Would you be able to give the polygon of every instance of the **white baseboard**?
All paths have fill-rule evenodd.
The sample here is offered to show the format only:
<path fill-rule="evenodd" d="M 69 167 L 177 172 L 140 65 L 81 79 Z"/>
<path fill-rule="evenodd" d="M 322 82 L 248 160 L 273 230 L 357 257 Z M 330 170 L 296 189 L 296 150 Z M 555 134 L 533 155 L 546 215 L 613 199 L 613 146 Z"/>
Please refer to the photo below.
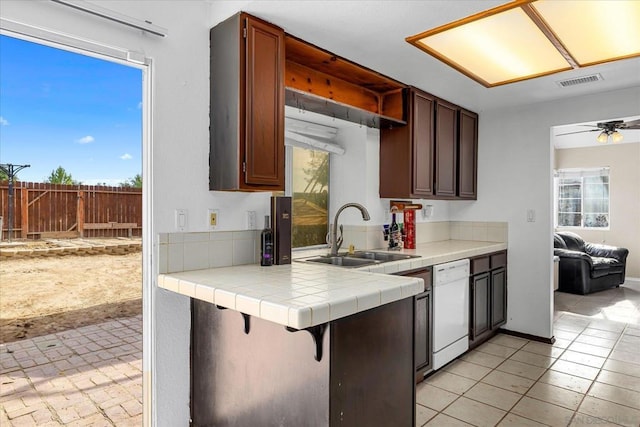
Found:
<path fill-rule="evenodd" d="M 640 278 L 630 277 L 626 276 L 628 277 L 625 277 L 625 283 L 628 282 L 635 282 L 640 283 Z"/>

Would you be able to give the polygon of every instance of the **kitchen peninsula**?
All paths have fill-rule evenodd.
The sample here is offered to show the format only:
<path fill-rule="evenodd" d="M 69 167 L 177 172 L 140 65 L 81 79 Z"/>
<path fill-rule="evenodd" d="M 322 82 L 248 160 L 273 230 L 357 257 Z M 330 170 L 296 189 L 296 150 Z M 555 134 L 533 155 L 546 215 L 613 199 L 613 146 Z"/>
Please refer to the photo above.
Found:
<path fill-rule="evenodd" d="M 383 425 L 413 425 L 415 405 L 413 338 L 413 297 L 424 289 L 423 279 L 392 275 L 462 258 L 471 257 L 506 249 L 505 243 L 465 241 L 445 241 L 418 245 L 416 250 L 403 251 L 420 257 L 352 269 L 301 262 L 273 267 L 247 265 L 189 271 L 158 275 L 159 286 L 192 298 L 192 375 L 191 406 L 193 425 Z"/>

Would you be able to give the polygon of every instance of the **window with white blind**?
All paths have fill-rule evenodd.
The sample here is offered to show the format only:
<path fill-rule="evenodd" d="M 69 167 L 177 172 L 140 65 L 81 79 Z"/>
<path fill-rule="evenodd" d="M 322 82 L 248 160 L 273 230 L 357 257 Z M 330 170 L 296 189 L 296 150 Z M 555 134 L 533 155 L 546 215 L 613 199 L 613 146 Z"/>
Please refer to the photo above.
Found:
<path fill-rule="evenodd" d="M 287 116 L 285 120 L 286 169 L 285 188 L 285 195 L 292 197 L 292 248 L 302 248 L 327 245 L 326 237 L 329 230 L 330 160 L 330 153 L 334 155 L 342 155 L 346 150 L 335 141 L 338 129 L 320 124 L 301 120 Z"/>
<path fill-rule="evenodd" d="M 563 169 L 555 171 L 554 177 L 555 187 L 555 217 L 556 227 L 595 228 L 606 229 L 610 226 L 609 201 L 609 168 L 598 168 L 596 169 Z"/>

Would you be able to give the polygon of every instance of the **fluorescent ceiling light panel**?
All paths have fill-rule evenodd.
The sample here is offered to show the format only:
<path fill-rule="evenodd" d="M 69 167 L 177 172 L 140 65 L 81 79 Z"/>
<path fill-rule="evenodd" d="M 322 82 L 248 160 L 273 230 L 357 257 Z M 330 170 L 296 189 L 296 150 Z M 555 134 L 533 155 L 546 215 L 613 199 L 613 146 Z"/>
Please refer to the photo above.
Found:
<path fill-rule="evenodd" d="M 637 56 L 640 54 L 640 1 L 627 0 L 623 1 L 573 1 L 543 0 L 532 3 L 533 7 L 552 29 L 576 61 L 582 66 L 596 64 L 609 61 Z"/>
<path fill-rule="evenodd" d="M 443 26 L 406 38 L 410 43 L 487 87 L 492 87 L 581 67 L 640 55 L 640 1 L 515 0 L 511 2 Z"/>
<path fill-rule="evenodd" d="M 507 11 L 420 39 L 418 43 L 428 50 L 438 53 L 461 69 L 492 85 L 500 84 L 522 78 L 522 76 L 533 77 L 572 68 L 522 9 L 516 8 Z"/>

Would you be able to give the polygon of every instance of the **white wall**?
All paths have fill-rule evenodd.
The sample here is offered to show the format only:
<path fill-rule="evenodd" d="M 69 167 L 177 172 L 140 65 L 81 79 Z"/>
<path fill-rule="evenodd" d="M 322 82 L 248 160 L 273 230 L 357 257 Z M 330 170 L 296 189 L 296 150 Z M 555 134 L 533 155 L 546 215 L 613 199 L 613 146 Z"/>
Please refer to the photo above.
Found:
<path fill-rule="evenodd" d="M 553 302 L 551 289 L 552 271 L 552 176 L 553 152 L 550 140 L 550 128 L 556 125 L 597 120 L 602 117 L 618 117 L 634 115 L 640 111 L 640 87 L 589 96 L 571 98 L 520 107 L 480 112 L 478 174 L 478 200 L 474 202 L 458 202 L 450 204 L 451 220 L 491 221 L 507 221 L 509 225 L 509 254 L 508 329 L 544 337 L 552 336 L 552 306 Z M 536 215 L 536 222 L 526 222 L 526 211 L 534 208 Z"/>
<path fill-rule="evenodd" d="M 566 168 L 581 168 L 610 167 L 610 227 L 606 230 L 591 229 L 569 230 L 577 233 L 587 241 L 629 248 L 626 272 L 627 277 L 640 278 L 640 142 L 634 143 L 610 144 L 593 147 L 576 148 L 555 150 L 555 167 L 559 169 Z"/>

